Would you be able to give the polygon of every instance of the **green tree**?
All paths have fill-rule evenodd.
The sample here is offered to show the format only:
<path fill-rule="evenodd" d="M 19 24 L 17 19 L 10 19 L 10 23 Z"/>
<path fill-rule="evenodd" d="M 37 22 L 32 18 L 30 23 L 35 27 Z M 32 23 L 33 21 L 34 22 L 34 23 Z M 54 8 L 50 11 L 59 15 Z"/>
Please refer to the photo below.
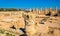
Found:
<path fill-rule="evenodd" d="M 18 11 L 18 9 L 12 8 L 9 8 L 5 9 L 5 11 Z"/>
<path fill-rule="evenodd" d="M 0 11 L 4 11 L 4 8 L 0 8 Z"/>

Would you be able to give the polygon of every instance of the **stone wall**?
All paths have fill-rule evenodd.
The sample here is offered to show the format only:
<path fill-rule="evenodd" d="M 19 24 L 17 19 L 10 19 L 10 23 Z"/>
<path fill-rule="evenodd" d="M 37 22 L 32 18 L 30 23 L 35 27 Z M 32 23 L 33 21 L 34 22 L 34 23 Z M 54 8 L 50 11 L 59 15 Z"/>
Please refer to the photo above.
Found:
<path fill-rule="evenodd" d="M 0 26 L 6 28 L 6 29 L 12 27 L 12 26 L 16 27 L 16 29 L 20 28 L 24 28 L 25 24 L 24 19 L 22 16 L 22 12 L 21 14 L 22 11 L 18 12 L 0 12 Z"/>

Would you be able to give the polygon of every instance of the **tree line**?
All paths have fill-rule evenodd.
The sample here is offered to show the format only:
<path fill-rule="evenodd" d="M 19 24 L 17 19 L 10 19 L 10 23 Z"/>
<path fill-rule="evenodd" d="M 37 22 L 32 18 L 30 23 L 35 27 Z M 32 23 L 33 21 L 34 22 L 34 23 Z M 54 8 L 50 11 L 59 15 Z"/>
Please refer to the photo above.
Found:
<path fill-rule="evenodd" d="M 21 11 L 22 9 L 10 8 L 0 8 L 0 11 Z"/>

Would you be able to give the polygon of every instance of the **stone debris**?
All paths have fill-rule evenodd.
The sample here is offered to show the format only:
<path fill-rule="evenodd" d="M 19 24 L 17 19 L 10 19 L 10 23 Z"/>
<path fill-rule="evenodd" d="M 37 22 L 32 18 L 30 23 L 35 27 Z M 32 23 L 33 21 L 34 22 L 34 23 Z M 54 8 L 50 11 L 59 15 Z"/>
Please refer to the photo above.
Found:
<path fill-rule="evenodd" d="M 60 19 L 59 18 L 60 18 L 59 13 L 58 13 L 57 9 L 53 11 L 51 8 L 48 10 L 48 9 L 46 9 L 43 12 L 42 7 L 41 10 L 39 10 L 37 9 L 32 11 L 30 10 L 30 12 L 26 13 L 25 11 L 14 11 L 13 12 L 11 11 L 9 12 L 9 11 L 6 11 L 6 12 L 3 11 L 3 12 L 2 11 L 0 12 L 0 27 L 2 27 L 0 28 L 2 30 L 1 28 L 3 28 L 4 31 L 4 33 L 0 32 L 0 33 L 2 33 L 2 34 L 0 34 L 0 36 L 8 36 L 9 34 L 10 36 L 60 36 Z M 55 14 L 58 14 L 58 15 L 55 15 Z M 7 33 L 7 32 L 9 32 Z M 8 34 L 6 35 L 6 34 Z M 5 32 L 6 31 L 6 32 Z M 11 33 L 10 33 L 11 32 Z M 13 35 L 12 34 L 13 34 Z"/>

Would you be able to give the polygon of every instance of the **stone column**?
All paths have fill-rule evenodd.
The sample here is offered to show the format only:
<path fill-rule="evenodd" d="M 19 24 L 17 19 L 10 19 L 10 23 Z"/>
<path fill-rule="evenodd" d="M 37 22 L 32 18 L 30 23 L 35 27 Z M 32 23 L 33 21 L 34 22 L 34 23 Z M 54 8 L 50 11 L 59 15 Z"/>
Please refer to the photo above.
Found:
<path fill-rule="evenodd" d="M 47 8 L 44 9 L 44 14 L 48 14 L 49 12 Z"/>
<path fill-rule="evenodd" d="M 38 8 L 36 8 L 36 14 L 38 14 Z"/>
<path fill-rule="evenodd" d="M 58 12 L 57 7 L 55 7 L 54 12 L 55 12 L 54 15 L 58 15 Z"/>
<path fill-rule="evenodd" d="M 53 13 L 52 8 L 49 8 L 49 13 L 50 11 L 52 17 Z"/>
<path fill-rule="evenodd" d="M 55 13 L 58 13 L 57 7 L 55 7 Z"/>
<path fill-rule="evenodd" d="M 39 14 L 42 14 L 42 8 L 40 8 Z"/>
<path fill-rule="evenodd" d="M 31 12 L 32 10 L 30 7 L 29 11 Z"/>

